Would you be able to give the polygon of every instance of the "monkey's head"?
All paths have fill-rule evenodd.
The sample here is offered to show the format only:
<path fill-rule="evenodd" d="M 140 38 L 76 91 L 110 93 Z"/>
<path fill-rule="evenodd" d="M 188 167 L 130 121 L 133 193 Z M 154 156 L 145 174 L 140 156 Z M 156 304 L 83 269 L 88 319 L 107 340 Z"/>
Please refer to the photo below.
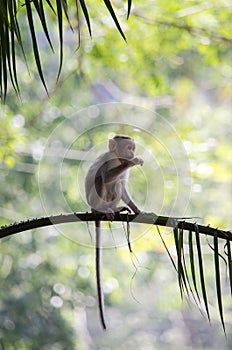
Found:
<path fill-rule="evenodd" d="M 110 152 L 114 152 L 116 155 L 118 157 L 122 159 L 129 160 L 134 158 L 135 147 L 135 143 L 133 139 L 127 136 L 123 136 L 119 135 L 117 136 L 116 136 L 112 139 L 109 140 L 109 148 Z"/>

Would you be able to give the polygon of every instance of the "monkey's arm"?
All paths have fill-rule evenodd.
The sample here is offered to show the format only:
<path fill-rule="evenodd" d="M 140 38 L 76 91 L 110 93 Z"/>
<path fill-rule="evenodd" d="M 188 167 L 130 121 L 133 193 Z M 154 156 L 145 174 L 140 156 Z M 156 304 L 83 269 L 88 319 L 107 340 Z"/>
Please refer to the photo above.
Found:
<path fill-rule="evenodd" d="M 120 159 L 121 163 L 120 165 L 112 168 L 108 170 L 102 172 L 104 175 L 104 183 L 106 183 L 110 182 L 116 178 L 128 169 L 136 165 L 143 165 L 143 161 L 141 158 L 137 158 L 137 157 L 131 160 Z"/>

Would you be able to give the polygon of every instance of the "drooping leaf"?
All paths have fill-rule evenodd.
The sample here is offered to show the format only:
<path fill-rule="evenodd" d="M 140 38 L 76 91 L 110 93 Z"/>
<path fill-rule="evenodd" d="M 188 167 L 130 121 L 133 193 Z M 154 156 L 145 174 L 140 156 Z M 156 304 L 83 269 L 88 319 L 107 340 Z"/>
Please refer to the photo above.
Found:
<path fill-rule="evenodd" d="M 43 74 L 40 58 L 38 46 L 34 27 L 32 11 L 31 6 L 31 1 L 29 0 L 25 0 L 25 2 L 27 10 L 27 16 L 30 29 L 31 36 L 33 48 L 34 57 L 35 59 L 39 75 L 42 82 L 47 93 L 48 95 L 48 91 L 47 88 Z"/>
<path fill-rule="evenodd" d="M 128 245 L 128 247 L 131 254 L 132 252 L 132 250 L 130 240 L 130 224 L 128 214 L 127 216 L 127 223 L 126 230 L 126 234 Z"/>
<path fill-rule="evenodd" d="M 13 31 L 14 32 L 17 39 L 17 41 L 23 54 L 25 62 L 26 62 L 26 58 L 22 42 L 19 26 L 17 19 L 17 9 L 16 2 L 13 0 L 8 0 L 8 6 L 10 19 L 10 23 L 11 31 Z"/>
<path fill-rule="evenodd" d="M 68 8 L 67 1 L 65 0 L 61 0 L 62 9 L 63 9 L 65 16 L 67 20 L 72 31 L 73 31 L 73 30 L 69 17 L 68 12 Z"/>
<path fill-rule="evenodd" d="M 51 40 L 49 34 L 47 26 L 43 4 L 43 0 L 33 0 L 33 2 L 39 16 L 43 29 L 48 42 L 52 50 L 53 51 L 54 51 Z"/>
<path fill-rule="evenodd" d="M 57 80 L 59 79 L 62 67 L 63 61 L 63 26 L 62 11 L 62 7 L 61 0 L 56 0 L 57 11 L 58 21 L 59 34 L 60 50 L 60 59 L 59 68 L 57 76 Z"/>
<path fill-rule="evenodd" d="M 15 45 L 15 37 L 16 37 L 18 41 L 18 33 L 17 35 L 18 30 L 17 23 L 16 19 L 14 15 L 14 12 L 12 4 L 12 0 L 9 0 L 8 3 L 8 8 L 10 21 L 10 25 L 11 29 L 10 34 L 11 40 L 10 38 L 11 44 L 11 57 L 12 63 L 13 79 L 12 84 L 17 94 L 19 95 L 19 86 L 17 76 L 16 58 Z"/>
<path fill-rule="evenodd" d="M 107 8 L 111 15 L 111 16 L 115 23 L 118 30 L 125 41 L 126 41 L 126 38 L 119 23 L 116 15 L 114 11 L 111 3 L 110 0 L 104 0 L 104 2 Z"/>
<path fill-rule="evenodd" d="M 228 261 L 229 277 L 230 283 L 231 295 L 232 297 L 232 262 L 231 249 L 230 242 L 231 241 L 227 240 L 227 253 Z"/>
<path fill-rule="evenodd" d="M 47 3 L 55 15 L 55 10 L 50 1 L 51 0 L 46 0 Z M 41 1 L 42 1 L 43 0 L 41 0 Z"/>
<path fill-rule="evenodd" d="M 170 253 L 168 248 L 164 240 L 160 231 L 159 227 L 156 225 L 157 230 L 162 242 L 167 253 L 171 261 L 173 266 L 174 266 L 174 268 L 178 273 L 177 268 L 175 262 L 171 255 L 171 253 Z"/>
<path fill-rule="evenodd" d="M 181 260 L 181 255 L 179 247 L 178 232 L 178 228 L 174 228 L 174 231 L 173 229 L 175 243 L 177 256 L 177 264 L 178 280 L 181 296 L 182 299 L 183 297 L 183 292 L 182 277 Z"/>
<path fill-rule="evenodd" d="M 215 268 L 216 286 L 217 296 L 219 312 L 220 313 L 220 317 L 224 332 L 225 332 L 225 328 L 223 312 L 222 299 L 221 287 L 220 274 L 219 252 L 218 245 L 218 240 L 217 233 L 215 230 L 214 241 L 214 258 Z"/>
<path fill-rule="evenodd" d="M 3 81 L 2 76 L 2 62 L 1 49 L 1 45 L 0 48 L 0 97 L 2 100 L 3 92 L 3 83 L 2 79 Z"/>
<path fill-rule="evenodd" d="M 79 0 L 80 2 L 81 7 L 84 14 L 87 25 L 89 32 L 90 36 L 92 36 L 91 30 L 91 26 L 88 12 L 86 5 L 84 0 Z"/>
<path fill-rule="evenodd" d="M 5 26 L 3 22 L 1 22 L 0 25 L 0 46 L 1 72 L 1 97 L 4 101 L 6 97 L 7 85 L 7 57 L 6 44 L 5 39 L 6 41 L 5 34 Z"/>
<path fill-rule="evenodd" d="M 185 273 L 183 258 L 183 230 L 176 227 L 176 228 L 173 229 L 175 243 L 177 255 L 177 263 L 178 279 L 181 295 L 182 299 L 183 297 L 183 293 L 185 288 L 187 294 L 189 294 L 188 288 L 187 277 Z"/>
<path fill-rule="evenodd" d="M 60 47 L 59 58 L 59 66 L 57 76 L 57 80 L 59 79 L 63 63 L 63 16 L 64 14 L 72 30 L 72 26 L 69 17 L 69 2 L 66 0 L 57 0 L 53 2 L 50 0 L 26 0 L 22 2 L 15 0 L 2 0 L 0 3 L 0 11 L 1 31 L 0 36 L 1 40 L 0 47 L 0 79 L 1 97 L 3 100 L 6 96 L 8 85 L 8 80 L 11 79 L 12 84 L 17 94 L 19 94 L 19 87 L 17 75 L 18 75 L 16 61 L 16 46 L 19 45 L 23 54 L 26 65 L 28 67 L 20 32 L 20 26 L 17 20 L 19 6 L 24 6 L 26 10 L 26 17 L 28 21 L 28 25 L 32 43 L 33 53 L 37 68 L 38 73 L 47 93 L 48 93 L 42 67 L 41 57 L 39 51 L 38 42 L 36 36 L 36 28 L 34 24 L 34 10 L 36 13 L 40 21 L 45 36 L 52 50 L 53 50 L 52 40 L 50 39 L 48 24 L 46 17 L 46 11 L 51 9 L 57 18 L 58 28 L 58 34 Z M 80 44 L 80 31 L 78 5 L 80 5 L 86 21 L 90 36 L 92 35 L 89 13 L 86 2 L 85 0 L 76 0 L 76 7 L 77 11 L 76 18 L 78 22 L 77 30 L 78 34 L 78 48 Z M 104 4 L 107 8 L 118 30 L 124 39 L 126 39 L 110 0 L 104 0 Z M 128 0 L 128 4 L 127 17 L 129 17 L 131 10 L 132 0 Z"/>
<path fill-rule="evenodd" d="M 131 12 L 132 0 L 128 0 L 128 4 L 127 15 L 127 19 L 129 19 L 130 13 Z"/>
<path fill-rule="evenodd" d="M 3 1 L 1 1 L 0 4 L 0 17 L 2 21 L 2 23 L 3 23 L 7 24 L 8 22 L 6 7 L 6 3 L 5 5 Z"/>
<path fill-rule="evenodd" d="M 223 260 L 226 266 L 227 269 L 227 261 L 226 260 L 220 252 L 218 252 L 219 257 Z M 211 249 L 213 250 L 211 251 L 215 251 L 214 245 L 213 247 L 212 244 L 211 245 L 208 239 L 208 238 L 207 236 L 207 241 L 210 248 Z"/>
<path fill-rule="evenodd" d="M 184 248 L 184 232 L 183 228 L 176 228 L 174 233 L 175 243 L 178 250 L 178 274 L 181 280 L 182 292 L 185 289 L 187 296 L 189 297 L 191 292 L 191 295 L 195 302 L 198 307 L 199 305 L 199 297 L 197 292 L 197 294 L 198 300 L 196 297 L 190 281 L 189 274 L 186 262 Z M 201 311 L 199 307 L 200 313 Z M 179 273 L 180 270 L 180 275 Z"/>
<path fill-rule="evenodd" d="M 14 24 L 14 17 L 12 14 L 12 8 L 11 4 L 12 0 L 3 2 L 2 4 L 0 13 L 4 20 L 0 24 L 0 45 L 1 55 L 0 53 L 1 63 L 0 61 L 1 69 L 0 77 L 1 81 L 1 99 L 5 100 L 7 91 L 8 79 L 10 79 L 13 87 L 17 94 L 19 94 L 19 88 L 17 80 L 17 75 L 15 54 L 14 30 L 15 25 Z"/>
<path fill-rule="evenodd" d="M 202 294 L 204 302 L 207 315 L 209 321 L 210 323 L 210 315 L 209 311 L 207 295 L 206 291 L 204 274 L 203 261 L 202 255 L 201 248 L 200 236 L 198 226 L 199 225 L 195 224 L 196 243 L 196 244 L 198 255 L 199 269 L 201 286 Z"/>
<path fill-rule="evenodd" d="M 189 274 L 186 262 L 184 250 L 184 244 L 183 239 L 184 235 L 184 231 L 183 229 L 179 230 L 181 231 L 182 239 L 182 256 L 183 266 L 186 282 L 186 289 L 190 291 L 192 296 L 196 303 L 197 304 L 198 302 L 196 298 L 193 290 L 192 287 L 191 282 L 190 284 Z"/>
<path fill-rule="evenodd" d="M 197 287 L 196 278 L 195 268 L 194 255 L 193 245 L 192 236 L 192 231 L 189 231 L 188 241 L 189 251 L 189 255 L 191 271 L 194 288 L 198 299 L 199 301 L 200 299 Z"/>
<path fill-rule="evenodd" d="M 9 22 L 4 24 L 4 41 L 3 45 L 5 46 L 6 56 L 6 58 L 8 69 L 9 74 L 12 85 L 17 94 L 19 94 L 19 88 L 17 80 L 16 63 L 15 58 L 14 37 L 14 33 L 12 30 L 10 34 L 10 27 L 11 23 Z M 6 2 L 5 5 L 5 9 L 7 14 L 9 13 L 8 10 L 8 2 Z M 10 0 L 9 3 L 10 5 Z M 5 95 L 4 98 L 6 97 Z"/>

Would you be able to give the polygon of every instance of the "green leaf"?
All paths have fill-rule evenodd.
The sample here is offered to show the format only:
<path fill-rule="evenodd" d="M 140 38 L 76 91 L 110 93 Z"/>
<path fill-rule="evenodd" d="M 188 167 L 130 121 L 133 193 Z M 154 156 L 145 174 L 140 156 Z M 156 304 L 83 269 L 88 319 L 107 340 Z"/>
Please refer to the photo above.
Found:
<path fill-rule="evenodd" d="M 17 80 L 16 63 L 15 57 L 14 38 L 13 31 L 11 31 L 12 36 L 11 34 L 10 36 L 10 22 L 3 24 L 3 27 L 4 37 L 2 41 L 2 45 L 5 47 L 6 61 L 8 65 L 8 69 L 10 77 L 13 87 L 17 94 L 19 94 L 19 89 Z M 8 12 L 8 2 L 6 2 L 6 5 L 5 10 L 7 14 Z M 4 96 L 4 100 L 5 98 L 7 96 Z M 9 3 L 10 5 L 10 0 Z"/>
<path fill-rule="evenodd" d="M 192 235 L 192 231 L 189 231 L 188 243 L 189 247 L 189 255 L 191 270 L 192 278 L 194 287 L 198 300 L 200 300 L 200 299 L 197 287 L 196 279 L 195 268 L 194 255 L 193 246 Z"/>
<path fill-rule="evenodd" d="M 39 16 L 44 32 L 48 42 L 52 50 L 53 51 L 54 51 L 50 38 L 48 30 L 46 21 L 45 14 L 43 6 L 43 0 L 40 0 L 40 2 L 37 0 L 33 0 L 34 5 Z"/>
<path fill-rule="evenodd" d="M 227 251 L 228 261 L 229 277 L 230 283 L 231 295 L 232 297 L 232 264 L 231 249 L 230 242 L 231 241 L 227 240 Z"/>
<path fill-rule="evenodd" d="M 42 82 L 47 93 L 48 94 L 47 86 L 46 85 L 43 74 L 42 69 L 37 42 L 35 32 L 31 7 L 31 1 L 29 0 L 25 0 L 25 2 L 27 10 L 27 16 L 30 30 L 33 48 L 33 51 L 37 67 L 40 78 Z"/>
<path fill-rule="evenodd" d="M 57 9 L 58 23 L 59 32 L 60 48 L 60 63 L 58 72 L 57 76 L 57 80 L 58 80 L 61 72 L 63 61 L 63 26 L 62 11 L 62 7 L 61 0 L 56 0 Z"/>
<path fill-rule="evenodd" d="M 227 269 L 227 263 L 226 259 L 222 256 L 223 255 L 218 252 L 219 257 L 223 260 L 226 266 Z M 214 245 L 213 247 L 209 242 L 208 238 L 207 236 L 207 241 L 210 248 L 211 249 L 213 250 L 211 251 L 215 251 Z M 217 230 L 216 228 L 215 230 Z"/>
<path fill-rule="evenodd" d="M 175 270 L 178 272 L 177 269 L 175 262 L 171 255 L 171 254 L 168 249 L 166 244 L 163 238 L 159 228 L 160 227 L 156 226 L 157 230 L 162 242 L 169 257 L 173 265 Z"/>
<path fill-rule="evenodd" d="M 17 77 L 16 59 L 15 44 L 15 35 L 21 47 L 20 42 L 20 41 L 18 38 L 18 28 L 16 19 L 14 13 L 14 8 L 12 2 L 12 0 L 9 0 L 8 3 L 8 9 L 10 21 L 11 33 L 11 58 L 12 62 L 13 78 L 12 84 L 17 94 L 19 95 L 19 87 Z M 20 39 L 20 34 L 19 37 Z"/>
<path fill-rule="evenodd" d="M 0 3 L 0 17 L 3 23 L 4 22 L 6 25 L 8 22 L 7 13 L 6 8 L 2 0 Z"/>
<path fill-rule="evenodd" d="M 16 92 L 17 90 L 14 80 L 14 74 L 12 72 L 12 67 L 11 60 L 12 54 L 11 56 L 10 41 L 10 37 L 9 33 L 8 26 L 5 26 L 5 35 L 4 42 L 5 40 L 6 57 L 7 57 L 8 69 L 11 81 L 13 86 Z"/>
<path fill-rule="evenodd" d="M 128 246 L 130 253 L 132 253 L 132 250 L 130 240 L 130 224 L 128 214 L 127 217 L 127 222 L 126 231 L 126 235 Z"/>
<path fill-rule="evenodd" d="M 55 15 L 55 11 L 50 1 L 48 0 L 46 0 L 47 3 Z M 42 1 L 43 0 L 41 0 L 41 1 Z"/>
<path fill-rule="evenodd" d="M 17 40 L 17 41 L 22 52 L 25 63 L 29 74 L 30 75 L 29 69 L 26 56 L 23 45 L 21 36 L 20 29 L 17 19 L 17 6 L 15 1 L 13 0 L 9 0 L 8 2 L 9 6 L 9 10 L 10 12 L 12 8 L 12 18 L 14 18 L 12 22 L 11 23 L 11 27 L 13 22 L 13 30 L 16 36 Z M 12 2 L 12 6 L 11 4 Z"/>
<path fill-rule="evenodd" d="M 73 29 L 69 18 L 68 11 L 68 7 L 67 2 L 66 0 L 62 0 L 62 6 L 67 20 L 72 31 L 73 31 Z"/>
<path fill-rule="evenodd" d="M 187 280 L 188 280 L 187 276 L 185 272 L 184 262 L 182 262 L 183 250 L 183 231 L 182 229 L 174 228 L 173 230 L 175 243 L 176 247 L 177 257 L 178 264 L 177 262 L 178 279 L 181 295 L 182 299 L 183 297 L 184 287 L 186 291 L 188 295 L 189 294 Z"/>
<path fill-rule="evenodd" d="M 126 38 L 122 30 L 117 18 L 110 1 L 108 0 L 104 0 L 104 2 L 111 15 L 111 16 L 113 19 L 115 23 L 118 30 L 125 41 L 126 41 Z"/>
<path fill-rule="evenodd" d="M 90 36 L 92 36 L 91 30 L 91 26 L 88 12 L 86 5 L 84 0 L 79 0 L 80 2 L 81 7 L 84 14 L 85 18 L 88 28 Z"/>
<path fill-rule="evenodd" d="M 200 274 L 200 278 L 202 293 L 205 306 L 207 315 L 209 321 L 210 323 L 210 315 L 208 305 L 207 293 L 206 292 L 204 275 L 203 262 L 201 248 L 200 238 L 199 229 L 197 224 L 195 224 L 196 242 L 197 250 L 198 254 L 199 270 Z"/>
<path fill-rule="evenodd" d="M 12 61 L 12 65 L 14 81 L 15 85 L 14 83 L 13 85 L 17 94 L 20 95 L 20 91 L 17 76 L 16 60 L 15 45 L 14 33 L 15 32 L 11 31 L 11 51 Z"/>
<path fill-rule="evenodd" d="M 9 12 L 10 18 L 10 20 L 11 32 L 12 30 L 15 34 L 18 42 L 23 54 L 25 62 L 26 60 L 26 59 L 22 43 L 22 41 L 19 26 L 17 19 L 17 11 L 16 2 L 13 0 L 9 0 L 8 3 Z"/>
<path fill-rule="evenodd" d="M 179 283 L 181 290 L 182 294 L 185 288 L 188 298 L 191 292 L 192 297 L 198 306 L 199 306 L 199 296 L 197 292 L 198 300 L 197 299 L 193 290 L 190 282 L 188 270 L 186 265 L 186 261 L 184 251 L 184 241 L 183 239 L 184 235 L 184 231 L 181 227 L 180 229 L 176 228 L 174 230 L 174 235 L 177 252 L 178 260 L 178 271 Z M 195 277 L 195 273 L 194 271 L 194 275 Z"/>
<path fill-rule="evenodd" d="M 223 314 L 222 297 L 221 290 L 220 271 L 219 257 L 218 242 L 217 232 L 215 230 L 214 241 L 214 255 L 215 269 L 216 285 L 217 295 L 218 305 L 221 321 L 223 328 L 225 334 L 225 327 Z"/>
<path fill-rule="evenodd" d="M 3 88 L 2 75 L 2 64 L 1 60 L 2 62 L 1 51 L 1 44 L 0 46 L 0 61 L 1 59 L 0 64 L 0 98 L 2 99 L 3 92 Z"/>
<path fill-rule="evenodd" d="M 128 6 L 127 15 L 127 19 L 129 19 L 130 13 L 131 12 L 132 0 L 128 0 Z"/>
<path fill-rule="evenodd" d="M 177 256 L 177 264 L 178 280 L 181 296 L 182 299 L 183 297 L 183 289 L 182 280 L 181 275 L 182 277 L 181 260 L 181 256 L 179 244 L 178 235 L 178 228 L 174 228 L 174 231 L 173 229 L 175 243 Z"/>
<path fill-rule="evenodd" d="M 7 85 L 7 55 L 6 46 L 5 27 L 3 23 L 4 22 L 0 22 L 0 51 L 1 77 L 1 97 L 4 101 L 6 97 Z"/>

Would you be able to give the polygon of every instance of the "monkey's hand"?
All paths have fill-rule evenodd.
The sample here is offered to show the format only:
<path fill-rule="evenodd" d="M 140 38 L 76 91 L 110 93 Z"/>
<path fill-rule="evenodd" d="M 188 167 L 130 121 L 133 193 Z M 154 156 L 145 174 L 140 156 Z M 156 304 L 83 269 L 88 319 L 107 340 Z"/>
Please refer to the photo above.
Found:
<path fill-rule="evenodd" d="M 141 165 L 141 167 L 144 163 L 143 159 L 139 157 L 136 157 L 131 160 L 133 166 L 134 165 Z"/>

